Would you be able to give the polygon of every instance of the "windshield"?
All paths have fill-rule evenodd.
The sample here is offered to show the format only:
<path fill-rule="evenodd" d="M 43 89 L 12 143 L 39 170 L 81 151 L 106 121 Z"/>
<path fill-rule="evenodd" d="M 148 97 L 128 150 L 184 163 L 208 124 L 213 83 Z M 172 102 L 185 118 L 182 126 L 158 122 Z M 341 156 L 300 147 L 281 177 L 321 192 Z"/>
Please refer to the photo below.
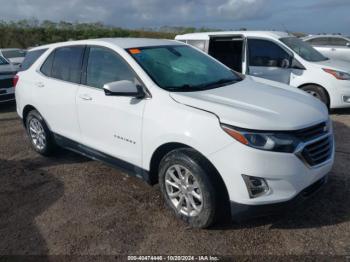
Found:
<path fill-rule="evenodd" d="M 8 65 L 9 64 L 4 58 L 0 56 L 0 65 Z"/>
<path fill-rule="evenodd" d="M 295 52 L 304 59 L 311 62 L 316 62 L 328 60 L 329 59 L 325 57 L 315 49 L 308 43 L 304 42 L 298 38 L 294 37 L 287 37 L 285 38 L 281 38 L 280 40 Z"/>
<path fill-rule="evenodd" d="M 196 91 L 211 89 L 230 84 L 241 80 L 241 78 L 232 71 L 213 59 L 197 50 L 194 48 L 187 46 L 159 46 L 155 47 L 150 47 L 129 49 L 128 51 L 148 74 L 160 87 L 169 91 L 177 92 Z"/>
<path fill-rule="evenodd" d="M 2 53 L 4 57 L 8 59 L 13 58 L 18 58 L 25 57 L 26 53 L 26 51 L 22 50 L 3 50 Z"/>

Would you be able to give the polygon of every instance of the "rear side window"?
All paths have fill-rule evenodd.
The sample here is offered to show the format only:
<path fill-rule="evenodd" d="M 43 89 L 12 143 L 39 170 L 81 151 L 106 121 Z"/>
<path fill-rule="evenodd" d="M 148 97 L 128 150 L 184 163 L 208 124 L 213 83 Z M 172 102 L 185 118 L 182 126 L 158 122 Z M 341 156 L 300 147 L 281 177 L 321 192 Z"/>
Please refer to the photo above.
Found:
<path fill-rule="evenodd" d="M 56 52 L 52 52 L 45 61 L 42 66 L 40 71 L 45 75 L 49 77 L 51 77 L 52 67 L 54 57 L 54 53 Z"/>
<path fill-rule="evenodd" d="M 116 81 L 127 80 L 134 82 L 136 78 L 134 74 L 130 68 L 122 58 L 113 51 L 102 47 L 90 47 L 88 60 L 86 72 L 86 85 L 91 87 L 102 88 L 104 84 Z"/>
<path fill-rule="evenodd" d="M 249 65 L 252 66 L 275 67 L 281 67 L 283 59 L 290 59 L 290 55 L 282 48 L 278 45 L 270 41 L 265 40 L 253 39 L 248 39 L 249 57 Z"/>
<path fill-rule="evenodd" d="M 20 68 L 20 71 L 24 71 L 29 69 L 37 60 L 47 49 L 41 49 L 39 50 L 29 51 L 26 55 L 24 60 Z"/>
<path fill-rule="evenodd" d="M 58 48 L 54 51 L 54 55 L 52 63 L 51 73 L 48 75 L 54 78 L 66 81 L 75 83 L 79 83 L 80 81 L 81 72 L 83 55 L 85 47 L 83 46 L 71 46 L 67 47 Z M 48 62 L 48 69 L 50 63 L 49 59 L 52 59 L 50 56 L 45 63 Z M 44 64 L 42 70 L 46 68 Z"/>

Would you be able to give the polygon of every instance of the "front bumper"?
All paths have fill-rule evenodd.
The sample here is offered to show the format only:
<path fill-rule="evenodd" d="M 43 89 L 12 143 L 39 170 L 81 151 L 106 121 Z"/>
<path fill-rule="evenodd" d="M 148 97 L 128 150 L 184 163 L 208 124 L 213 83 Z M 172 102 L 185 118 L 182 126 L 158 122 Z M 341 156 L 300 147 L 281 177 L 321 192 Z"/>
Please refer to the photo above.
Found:
<path fill-rule="evenodd" d="M 271 215 L 281 213 L 294 207 L 301 202 L 302 202 L 313 195 L 320 190 L 322 186 L 326 184 L 328 180 L 328 176 L 327 175 L 322 178 L 306 188 L 302 191 L 296 196 L 292 199 L 284 202 L 272 204 L 260 205 L 246 205 L 238 203 L 231 201 L 230 205 L 231 207 L 231 214 L 232 220 L 237 221 L 242 221 L 263 216 Z"/>
<path fill-rule="evenodd" d="M 290 201 L 308 187 L 321 179 L 331 171 L 334 161 L 334 143 L 332 143 L 331 154 L 330 158 L 321 164 L 314 167 L 307 166 L 298 155 L 293 153 L 281 153 L 258 150 L 246 146 L 234 141 L 232 144 L 208 157 L 220 174 L 225 184 L 231 202 L 248 206 L 274 204 Z M 242 175 L 264 178 L 269 187 L 269 191 L 264 195 L 254 198 L 250 197 L 245 183 L 242 177 Z M 329 134 L 333 139 L 333 135 Z"/>

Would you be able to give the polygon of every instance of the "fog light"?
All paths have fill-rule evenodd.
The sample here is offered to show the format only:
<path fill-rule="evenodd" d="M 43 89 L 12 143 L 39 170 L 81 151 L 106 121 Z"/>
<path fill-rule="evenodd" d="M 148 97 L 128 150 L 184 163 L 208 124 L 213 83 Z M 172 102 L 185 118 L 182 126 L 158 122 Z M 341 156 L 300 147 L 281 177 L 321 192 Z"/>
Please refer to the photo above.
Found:
<path fill-rule="evenodd" d="M 343 101 L 347 103 L 350 103 L 350 96 L 343 96 Z"/>
<path fill-rule="evenodd" d="M 264 178 L 256 177 L 252 176 L 242 175 L 243 178 L 247 187 L 247 189 L 249 193 L 250 198 L 255 198 L 265 194 L 269 191 L 269 187 L 265 179 Z"/>

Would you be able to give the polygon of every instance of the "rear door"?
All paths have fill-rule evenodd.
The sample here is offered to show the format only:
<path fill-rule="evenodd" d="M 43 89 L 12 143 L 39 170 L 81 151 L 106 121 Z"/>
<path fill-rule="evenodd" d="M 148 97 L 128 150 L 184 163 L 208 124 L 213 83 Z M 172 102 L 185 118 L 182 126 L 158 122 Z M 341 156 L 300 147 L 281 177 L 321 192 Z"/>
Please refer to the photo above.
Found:
<path fill-rule="evenodd" d="M 82 62 L 85 46 L 67 46 L 55 49 L 48 57 L 40 69 L 41 73 L 34 83 L 35 92 L 33 92 L 33 96 L 39 108 L 38 109 L 48 123 L 52 131 L 56 133 L 76 141 L 80 141 L 80 132 L 78 122 L 76 106 L 76 95 L 78 91 L 81 77 Z"/>
<path fill-rule="evenodd" d="M 248 70 L 247 74 L 254 76 L 263 78 L 284 83 L 289 84 L 292 71 L 290 67 L 292 60 L 292 55 L 276 43 L 270 40 L 260 39 L 248 38 Z"/>
<path fill-rule="evenodd" d="M 103 87 L 104 84 L 116 81 L 124 80 L 128 80 L 138 84 L 140 83 L 134 72 L 123 58 L 113 50 L 104 47 L 96 46 L 92 46 L 87 49 L 84 65 L 83 83 L 80 87 L 77 96 L 77 101 L 79 120 L 83 142 L 85 145 L 118 159 L 141 167 L 141 153 L 142 145 L 141 141 L 143 113 L 146 101 L 130 97 L 114 96 L 106 96 Z"/>

